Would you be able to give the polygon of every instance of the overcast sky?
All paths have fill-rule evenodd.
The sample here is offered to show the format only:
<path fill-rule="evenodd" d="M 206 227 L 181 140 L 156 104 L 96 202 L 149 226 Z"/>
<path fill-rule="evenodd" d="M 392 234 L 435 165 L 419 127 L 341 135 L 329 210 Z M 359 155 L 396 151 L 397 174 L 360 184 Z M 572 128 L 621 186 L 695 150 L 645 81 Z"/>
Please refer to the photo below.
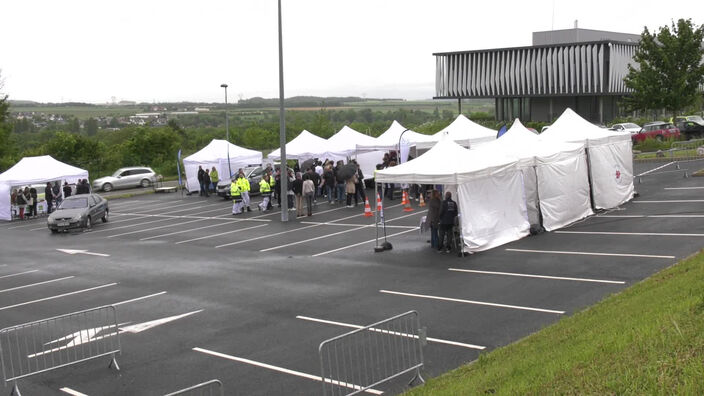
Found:
<path fill-rule="evenodd" d="M 3 37 L 0 47 L 0 69 L 5 83 L 3 91 L 12 99 L 48 102 L 74 101 L 105 103 L 112 100 L 221 102 L 225 99 L 220 83 L 227 83 L 230 101 L 257 96 L 278 97 L 277 5 L 276 0 L 158 1 L 8 0 L 1 5 L 0 21 Z M 387 97 L 415 99 L 431 98 L 434 94 L 435 52 L 531 45 L 531 32 L 571 28 L 577 18 L 581 28 L 640 34 L 646 25 L 652 30 L 679 18 L 692 17 L 695 23 L 704 23 L 704 1 L 650 1 L 572 1 L 368 0 L 283 0 L 285 91 L 287 97 L 299 95 Z"/>

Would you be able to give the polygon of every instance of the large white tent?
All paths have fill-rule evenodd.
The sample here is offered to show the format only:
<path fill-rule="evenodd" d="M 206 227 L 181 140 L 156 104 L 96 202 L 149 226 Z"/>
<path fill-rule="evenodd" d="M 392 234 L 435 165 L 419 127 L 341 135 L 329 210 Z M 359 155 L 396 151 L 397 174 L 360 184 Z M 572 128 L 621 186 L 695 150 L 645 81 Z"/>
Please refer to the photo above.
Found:
<path fill-rule="evenodd" d="M 527 217 L 522 176 L 515 159 L 493 153 L 467 150 L 451 140 L 443 139 L 425 153 L 415 159 L 397 166 L 377 171 L 376 181 L 382 183 L 398 183 L 443 184 L 447 186 L 456 186 L 458 192 L 454 198 L 459 207 L 461 228 L 466 251 L 483 251 L 521 238 L 528 235 L 530 226 Z"/>
<path fill-rule="evenodd" d="M 358 152 L 400 150 L 403 145 L 414 146 L 418 148 L 428 148 L 433 146 L 437 140 L 431 136 L 419 133 L 406 128 L 398 122 L 394 120 L 389 128 L 371 143 L 356 144 L 356 148 Z M 402 138 L 404 142 L 400 142 Z"/>
<path fill-rule="evenodd" d="M 558 229 L 593 214 L 590 202 L 588 172 L 584 143 L 569 143 L 554 141 L 541 141 L 538 136 L 526 128 L 516 119 L 510 129 L 497 140 L 479 146 L 476 150 L 502 154 L 518 158 L 520 168 L 523 173 L 528 215 L 531 226 L 541 225 L 548 231 Z"/>
<path fill-rule="evenodd" d="M 218 172 L 219 179 L 224 179 L 228 178 L 229 172 L 236 173 L 238 169 L 251 165 L 257 165 L 262 163 L 262 153 L 258 151 L 243 148 L 228 142 L 225 140 L 213 139 L 210 143 L 199 151 L 183 159 L 184 166 L 186 174 L 186 185 L 188 190 L 192 192 L 199 190 L 199 183 L 197 178 L 198 168 L 200 165 L 204 169 L 210 169 L 214 166 Z"/>
<path fill-rule="evenodd" d="M 88 179 L 89 175 L 88 171 L 61 162 L 48 155 L 43 156 L 31 157 L 25 157 L 12 167 L 0 175 L 0 209 L 0 219 L 5 220 L 11 220 L 11 203 L 10 190 L 14 187 L 22 187 L 33 184 L 45 184 L 46 182 L 65 181 L 70 184 L 74 184 L 80 179 Z"/>
<path fill-rule="evenodd" d="M 327 140 L 311 133 L 304 129 L 298 136 L 286 144 L 286 156 L 287 160 L 297 160 L 300 162 L 313 158 L 320 158 L 322 154 L 324 154 L 328 152 L 327 148 L 328 144 Z M 270 153 L 267 157 L 271 160 L 281 160 L 281 149 L 279 148 Z"/>
<path fill-rule="evenodd" d="M 634 192 L 633 177 L 632 144 L 629 134 L 618 133 L 603 129 L 585 120 L 568 107 L 547 131 L 543 132 L 540 136 L 542 141 L 551 141 L 576 142 L 586 144 L 593 202 L 596 209 L 608 209 L 616 207 L 633 198 Z"/>
<path fill-rule="evenodd" d="M 365 178 L 373 178 L 375 166 L 383 160 L 383 151 L 377 151 L 358 153 L 356 148 L 357 144 L 375 144 L 376 138 L 361 133 L 345 125 L 341 130 L 336 133 L 327 140 L 326 151 L 324 155 L 317 157 L 320 158 L 347 157 L 354 157 L 362 170 Z"/>
<path fill-rule="evenodd" d="M 442 137 L 446 137 L 465 147 L 477 146 L 478 145 L 495 140 L 497 135 L 497 131 L 491 129 L 478 124 L 472 121 L 463 115 L 461 113 L 452 123 L 433 135 L 436 140 L 440 140 Z"/>

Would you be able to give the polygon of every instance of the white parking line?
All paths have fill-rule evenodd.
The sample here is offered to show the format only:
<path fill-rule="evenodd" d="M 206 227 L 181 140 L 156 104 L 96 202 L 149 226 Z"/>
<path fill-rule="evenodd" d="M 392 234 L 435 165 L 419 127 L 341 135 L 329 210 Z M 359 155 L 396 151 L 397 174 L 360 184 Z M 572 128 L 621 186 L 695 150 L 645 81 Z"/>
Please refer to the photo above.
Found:
<path fill-rule="evenodd" d="M 140 241 L 154 239 L 166 236 L 174 235 L 183 233 L 190 232 L 202 229 L 210 228 L 218 226 L 229 225 L 226 223 L 221 223 L 219 224 L 211 225 L 200 227 L 192 229 L 178 231 L 160 235 L 143 238 L 140 239 Z M 247 230 L 264 226 L 268 224 L 260 224 L 260 225 L 248 227 L 240 229 L 230 231 L 220 234 L 223 234 Z"/>
<path fill-rule="evenodd" d="M 145 229 L 135 230 L 128 232 L 120 233 L 107 236 L 107 238 L 112 238 L 127 235 L 145 232 L 154 230 L 183 225 L 195 222 L 204 221 L 204 219 L 196 219 L 174 224 L 169 224 L 161 226 L 153 227 Z"/>
<path fill-rule="evenodd" d="M 233 230 L 216 234 L 213 234 L 201 237 L 191 239 L 177 242 L 174 243 L 176 244 L 181 244 L 209 238 L 238 232 L 245 230 L 247 230 L 262 227 L 268 225 L 266 224 L 262 224 L 260 225 L 254 226 L 243 229 L 241 229 Z"/>
<path fill-rule="evenodd" d="M 13 277 L 16 276 L 22 275 L 35 272 L 38 272 L 38 270 L 30 270 L 22 272 L 13 274 L 12 274 L 0 276 L 0 279 Z M 7 265 L 3 264 L 1 266 L 5 266 Z"/>
<path fill-rule="evenodd" d="M 116 306 L 143 300 L 146 299 L 162 295 L 167 293 L 166 291 L 162 291 L 160 292 L 144 296 L 131 299 L 111 304 L 111 305 Z"/>
<path fill-rule="evenodd" d="M 663 168 L 664 168 L 672 164 L 674 164 L 674 162 L 669 162 L 669 163 L 662 165 L 650 170 L 644 172 L 634 176 L 637 176 L 635 177 L 644 176 L 651 173 Z"/>
<path fill-rule="evenodd" d="M 91 291 L 113 286 L 119 284 L 116 282 L 112 283 L 94 287 L 80 290 L 72 292 L 65 293 L 58 295 L 44 298 L 30 301 L 16 304 L 3 307 L 0 307 L 0 311 L 13 308 L 27 305 L 31 304 L 50 300 Z"/>
<path fill-rule="evenodd" d="M 320 222 L 302 221 L 301 220 L 301 224 L 324 225 L 336 226 L 355 227 L 361 226 L 370 227 L 374 227 L 374 224 L 369 224 L 363 225 L 365 224 L 343 223 Z M 402 226 L 386 225 L 386 228 L 409 229 L 417 229 L 417 226 Z M 379 225 L 381 228 L 382 226 L 380 223 Z"/>
<path fill-rule="evenodd" d="M 426 341 L 437 343 L 456 346 L 472 349 L 484 350 L 487 347 L 477 345 L 458 342 L 446 340 L 430 337 L 426 337 Z M 299 315 L 295 317 L 298 319 L 333 325 L 350 328 L 359 329 L 363 328 L 364 326 L 357 325 L 320 319 L 304 316 Z M 417 339 L 419 336 L 403 333 L 399 333 L 399 335 L 409 338 L 413 338 Z M 383 330 L 371 328 L 370 331 L 381 331 Z"/>
<path fill-rule="evenodd" d="M 79 392 L 67 387 L 60 388 L 60 390 L 68 394 L 75 396 L 89 396 L 80 392 Z"/>
<path fill-rule="evenodd" d="M 664 190 L 695 190 L 704 189 L 704 186 L 700 187 L 674 187 L 664 188 Z"/>
<path fill-rule="evenodd" d="M 634 203 L 644 203 L 648 204 L 657 203 L 700 203 L 704 202 L 704 200 L 698 200 L 692 199 L 690 200 L 637 200 L 631 201 Z"/>
<path fill-rule="evenodd" d="M 74 278 L 74 276 L 66 276 L 68 277 L 59 278 L 51 280 L 39 282 L 31 284 L 20 286 L 10 288 L 2 290 L 0 290 L 0 293 L 23 289 L 25 288 L 46 284 L 56 282 L 68 279 Z"/>
<path fill-rule="evenodd" d="M 274 246 L 269 248 L 261 249 L 260 252 L 266 252 L 279 249 L 293 245 L 297 245 L 322 239 L 354 231 L 366 228 L 369 226 L 364 225 L 358 227 L 337 232 L 329 234 L 325 234 L 321 236 L 310 238 L 300 241 L 293 242 L 291 243 Z M 316 227 L 315 225 L 310 227 Z"/>
<path fill-rule="evenodd" d="M 673 259 L 675 258 L 675 256 L 665 255 L 655 255 L 633 254 L 614 253 L 592 252 L 566 251 L 541 250 L 519 249 L 515 249 L 507 248 L 506 251 L 529 253 L 559 254 L 570 255 L 579 255 L 602 256 L 625 257 L 650 258 Z"/>
<path fill-rule="evenodd" d="M 317 381 L 323 381 L 322 377 L 276 366 L 247 359 L 221 353 L 197 347 L 193 347 L 194 351 L 238 362 L 260 367 L 279 372 L 292 375 Z M 330 384 L 342 386 L 356 390 L 362 390 L 361 386 L 344 382 L 328 379 L 330 378 L 325 378 L 325 382 Z M 377 395 L 383 394 L 383 392 L 372 389 L 365 390 L 365 392 Z"/>
<path fill-rule="evenodd" d="M 380 290 L 381 293 L 429 299 L 463 303 L 468 304 L 488 306 L 513 309 L 559 314 L 564 314 L 565 311 L 546 309 L 523 306 L 511 305 L 469 300 L 427 295 L 425 295 L 385 290 Z"/>
<path fill-rule="evenodd" d="M 604 218 L 704 218 L 704 215 L 700 214 L 683 214 L 681 215 L 673 214 L 671 215 L 600 215 L 595 217 Z"/>
<path fill-rule="evenodd" d="M 647 233 L 643 232 L 639 233 L 635 232 L 610 232 L 588 231 L 554 231 L 554 233 L 567 234 L 573 234 L 596 235 L 613 235 L 636 236 L 663 236 L 686 237 L 704 237 L 704 234 L 692 233 Z"/>
<path fill-rule="evenodd" d="M 157 220 L 153 220 L 140 223 L 132 224 L 121 226 L 115 227 L 105 228 L 98 230 L 93 230 L 92 232 L 93 234 L 103 232 L 112 231 L 125 228 L 136 227 L 142 225 L 150 224 L 174 219 L 172 218 L 161 218 Z"/>
<path fill-rule="evenodd" d="M 375 239 L 371 239 L 366 241 L 350 245 L 335 249 L 319 253 L 312 255 L 312 257 L 316 257 L 332 253 L 362 245 L 374 242 L 376 241 L 376 237 Z M 388 238 L 399 235 L 407 233 L 418 230 L 418 226 L 414 228 L 385 236 Z"/>
<path fill-rule="evenodd" d="M 570 281 L 591 282 L 597 283 L 618 284 L 625 284 L 625 281 L 616 281 L 581 278 L 562 277 L 528 274 L 527 274 L 487 271 L 471 270 L 462 269 L 450 268 L 448 269 L 451 271 L 484 274 L 492 275 L 509 276 L 522 277 L 535 278 L 555 280 L 566 280 Z"/>

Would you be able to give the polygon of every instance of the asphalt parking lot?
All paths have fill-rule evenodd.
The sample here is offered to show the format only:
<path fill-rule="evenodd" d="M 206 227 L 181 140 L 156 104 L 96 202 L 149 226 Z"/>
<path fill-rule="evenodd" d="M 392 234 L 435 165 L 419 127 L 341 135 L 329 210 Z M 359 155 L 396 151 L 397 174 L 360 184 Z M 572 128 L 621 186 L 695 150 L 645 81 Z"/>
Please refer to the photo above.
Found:
<path fill-rule="evenodd" d="M 92 230 L 51 236 L 43 219 L 0 224 L 0 328 L 108 304 L 117 304 L 121 328 L 120 372 L 107 368 L 108 359 L 91 361 L 19 380 L 20 390 L 27 395 L 108 395 L 129 394 L 160 395 L 214 378 L 221 379 L 228 395 L 320 394 L 318 346 L 324 340 L 350 330 L 352 325 L 364 325 L 414 309 L 432 339 L 424 349 L 424 377 L 435 376 L 477 358 L 480 353 L 515 341 L 631 285 L 701 249 L 704 238 L 704 178 L 683 178 L 684 171 L 702 169 L 703 162 L 684 163 L 679 171 L 673 164 L 644 176 L 636 188 L 641 196 L 617 209 L 601 213 L 562 230 L 531 237 L 464 258 L 433 252 L 417 228 L 424 209 L 404 213 L 399 201 L 385 202 L 389 238 L 395 249 L 374 254 L 374 218 L 362 217 L 363 206 L 348 208 L 319 201 L 313 215 L 281 224 L 279 211 L 231 216 L 231 203 L 216 197 L 205 198 L 175 194 L 152 194 L 110 201 L 110 222 L 96 224 Z M 377 389 L 393 394 L 403 390 L 408 377 Z M 663 164 L 638 164 L 637 175 Z"/>

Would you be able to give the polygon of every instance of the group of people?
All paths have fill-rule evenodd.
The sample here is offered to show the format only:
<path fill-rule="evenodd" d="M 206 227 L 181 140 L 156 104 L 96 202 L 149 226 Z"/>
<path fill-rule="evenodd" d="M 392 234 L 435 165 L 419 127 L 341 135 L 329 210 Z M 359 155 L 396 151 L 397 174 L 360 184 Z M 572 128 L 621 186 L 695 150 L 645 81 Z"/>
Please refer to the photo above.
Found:
<path fill-rule="evenodd" d="M 454 234 L 453 228 L 456 224 L 458 217 L 458 207 L 456 202 L 452 199 L 452 195 L 450 191 L 445 192 L 445 199 L 441 201 L 441 193 L 435 189 L 430 192 L 430 197 L 427 204 L 428 208 L 426 222 L 430 225 L 431 239 L 430 238 L 431 248 L 436 249 L 440 252 L 445 252 L 449 253 L 451 251 L 453 234 Z"/>
<path fill-rule="evenodd" d="M 59 181 L 51 182 L 47 182 L 44 191 L 44 200 L 46 204 L 47 215 L 51 213 L 62 203 L 63 199 L 72 195 L 85 194 L 90 194 L 91 189 L 87 179 L 79 179 L 75 185 L 75 190 L 66 181 L 62 187 Z M 38 205 L 40 201 L 38 193 L 36 188 L 32 186 L 25 186 L 27 187 L 12 190 L 11 195 L 11 204 L 17 208 L 17 216 L 22 219 L 38 216 Z"/>
<path fill-rule="evenodd" d="M 219 176 L 215 166 L 212 167 L 212 169 L 203 169 L 201 164 L 198 170 L 197 174 L 197 178 L 199 183 L 199 196 L 203 196 L 208 197 L 211 192 L 216 193 L 217 185 L 219 181 Z"/>

